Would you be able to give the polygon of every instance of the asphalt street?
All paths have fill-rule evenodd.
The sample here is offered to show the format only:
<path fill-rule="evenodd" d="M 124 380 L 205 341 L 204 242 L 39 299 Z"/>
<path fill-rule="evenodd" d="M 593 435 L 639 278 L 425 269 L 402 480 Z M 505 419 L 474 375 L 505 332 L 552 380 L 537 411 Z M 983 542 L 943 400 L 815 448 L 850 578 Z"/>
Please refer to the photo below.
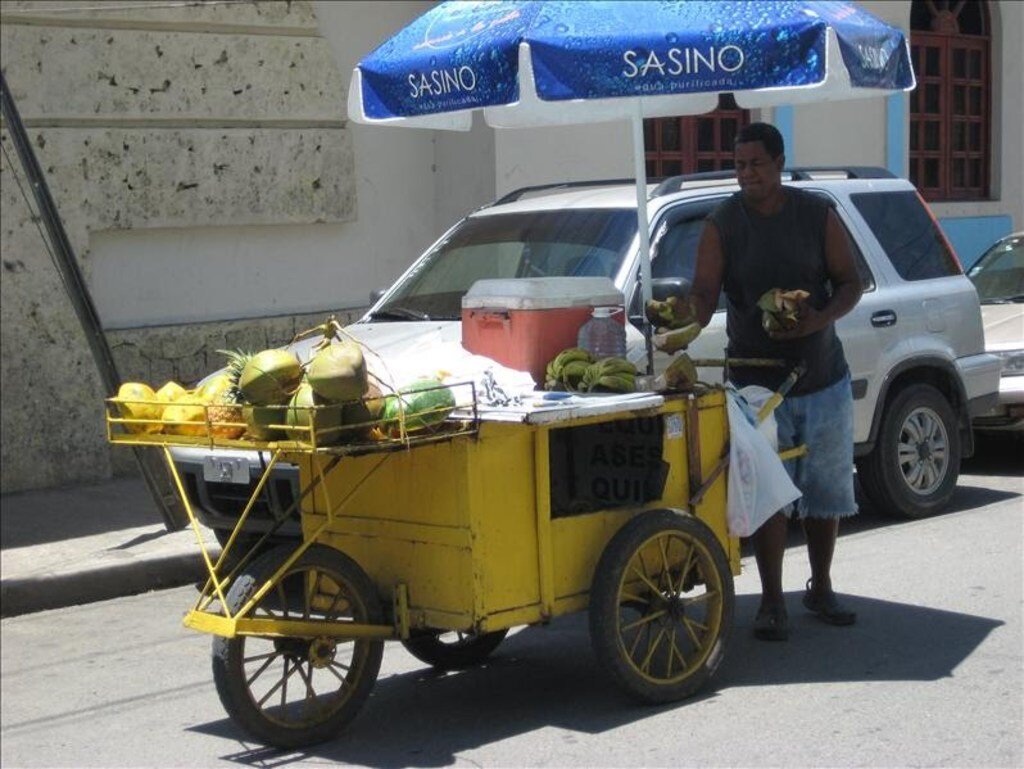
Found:
<path fill-rule="evenodd" d="M 786 558 L 786 582 L 793 632 L 790 642 L 768 645 L 754 640 L 749 629 L 757 598 L 757 571 L 748 557 L 738 581 L 736 626 L 725 663 L 707 690 L 693 700 L 662 707 L 638 707 L 623 700 L 607 682 L 590 649 L 583 615 L 513 633 L 485 666 L 460 673 L 436 674 L 394 644 L 387 645 L 380 680 L 365 710 L 336 741 L 302 752 L 279 752 L 251 743 L 224 714 L 211 681 L 208 638 L 182 628 L 180 618 L 196 596 L 189 587 L 3 619 L 0 763 L 5 767 L 111 767 L 306 766 L 433 767 L 466 765 L 496 767 L 785 766 L 1022 766 L 1022 747 L 1022 503 L 1024 492 L 1018 444 L 1009 443 L 968 464 L 949 512 L 921 521 L 891 521 L 866 512 L 840 538 L 834 580 L 861 615 L 851 628 L 828 627 L 801 612 L 798 599 L 807 575 L 806 553 L 796 538 Z"/>

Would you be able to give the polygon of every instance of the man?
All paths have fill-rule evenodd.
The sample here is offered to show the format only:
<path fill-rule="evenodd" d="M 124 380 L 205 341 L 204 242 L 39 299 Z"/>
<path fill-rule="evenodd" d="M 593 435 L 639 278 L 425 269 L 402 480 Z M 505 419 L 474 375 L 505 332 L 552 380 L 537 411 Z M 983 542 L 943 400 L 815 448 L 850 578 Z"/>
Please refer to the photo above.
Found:
<path fill-rule="evenodd" d="M 802 604 L 826 623 L 851 625 L 857 616 L 842 605 L 832 589 L 830 571 L 840 518 L 856 514 L 853 490 L 853 408 L 849 370 L 833 324 L 860 301 L 861 284 L 843 227 L 827 199 L 781 184 L 784 155 L 783 138 L 775 126 L 755 122 L 741 129 L 735 143 L 735 167 L 740 190 L 708 215 L 700 240 L 691 297 L 701 325 L 707 325 L 724 288 L 727 301 L 728 356 L 739 358 L 777 358 L 789 361 L 789 369 L 730 367 L 731 381 L 738 387 L 754 384 L 775 390 L 793 366 L 802 362 L 807 369 L 775 412 L 781 449 L 806 443 L 809 454 L 786 465 L 803 496 L 795 505 L 806 535 L 811 572 Z M 782 588 L 782 565 L 787 533 L 787 512 L 776 513 L 752 536 L 762 587 L 762 599 L 755 620 L 755 636 L 766 641 L 788 639 L 788 618 Z M 810 295 L 800 306 L 797 325 L 788 331 L 766 333 L 757 300 L 772 288 L 806 290 Z"/>

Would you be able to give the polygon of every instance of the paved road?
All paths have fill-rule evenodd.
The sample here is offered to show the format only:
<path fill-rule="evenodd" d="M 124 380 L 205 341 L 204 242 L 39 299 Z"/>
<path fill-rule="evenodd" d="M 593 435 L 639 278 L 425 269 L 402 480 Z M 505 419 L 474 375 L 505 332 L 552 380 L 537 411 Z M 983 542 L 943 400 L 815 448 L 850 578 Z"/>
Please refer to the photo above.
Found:
<path fill-rule="evenodd" d="M 750 637 L 750 619 L 756 606 L 757 574 L 748 558 L 738 582 L 737 626 L 728 657 L 712 687 L 697 699 L 667 707 L 638 708 L 622 701 L 605 681 L 590 651 L 584 620 L 579 616 L 513 634 L 484 668 L 442 676 L 424 668 L 395 643 L 387 646 L 381 679 L 369 704 L 340 740 L 305 753 L 272 752 L 246 740 L 224 714 L 210 680 L 209 639 L 184 630 L 177 621 L 196 594 L 184 588 L 3 620 L 0 763 L 5 767 L 190 767 L 249 764 L 261 767 L 354 765 L 375 767 L 504 766 L 638 767 L 643 766 L 960 766 L 1013 767 L 1022 766 L 1022 513 L 1024 493 L 1018 445 L 1001 444 L 968 466 L 950 512 L 921 522 L 891 522 L 865 512 L 841 539 L 835 574 L 837 586 L 850 594 L 862 620 L 853 628 L 827 627 L 800 613 L 799 592 L 806 577 L 805 551 L 797 545 L 788 551 L 786 583 L 795 633 L 788 644 L 761 644 Z"/>

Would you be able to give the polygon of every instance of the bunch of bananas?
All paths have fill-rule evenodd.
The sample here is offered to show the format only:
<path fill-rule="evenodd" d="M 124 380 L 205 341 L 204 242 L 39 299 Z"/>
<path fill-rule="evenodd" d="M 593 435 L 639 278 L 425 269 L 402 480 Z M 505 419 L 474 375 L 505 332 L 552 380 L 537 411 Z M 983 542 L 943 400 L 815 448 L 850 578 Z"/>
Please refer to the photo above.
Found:
<path fill-rule="evenodd" d="M 616 357 L 610 357 L 598 360 L 586 368 L 578 389 L 584 392 L 597 392 L 628 393 L 635 392 L 637 371 L 635 367 L 627 359 Z"/>
<path fill-rule="evenodd" d="M 676 296 L 670 296 L 665 301 L 651 300 L 645 305 L 646 316 L 656 330 L 652 340 L 655 347 L 664 352 L 671 354 L 686 348 L 701 332 L 702 328 L 696 317 L 696 311 L 691 300 Z"/>
<path fill-rule="evenodd" d="M 588 351 L 577 347 L 562 350 L 552 361 L 547 364 L 544 388 L 550 391 L 576 391 L 579 387 L 589 366 L 594 362 L 594 358 Z"/>
<path fill-rule="evenodd" d="M 797 289 L 787 291 L 775 288 L 764 293 L 758 301 L 758 305 L 762 310 L 762 326 L 766 332 L 789 330 L 797 325 L 800 304 L 809 297 L 809 292 Z"/>
<path fill-rule="evenodd" d="M 666 387 L 670 390 L 690 390 L 698 381 L 698 374 L 696 366 L 686 353 L 682 353 L 674 358 L 664 373 Z"/>

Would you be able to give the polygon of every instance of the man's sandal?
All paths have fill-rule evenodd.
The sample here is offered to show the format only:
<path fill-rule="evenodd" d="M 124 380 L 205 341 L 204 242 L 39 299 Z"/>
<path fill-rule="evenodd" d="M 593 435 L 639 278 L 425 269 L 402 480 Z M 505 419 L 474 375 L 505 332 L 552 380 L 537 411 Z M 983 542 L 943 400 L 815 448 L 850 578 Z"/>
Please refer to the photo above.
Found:
<path fill-rule="evenodd" d="M 816 596 L 811 590 L 811 581 L 808 580 L 802 602 L 805 608 L 814 614 L 823 622 L 834 625 L 841 626 L 855 624 L 857 616 L 855 612 L 844 607 L 839 601 L 835 593 L 831 591 L 825 596 Z"/>
<path fill-rule="evenodd" d="M 787 641 L 789 636 L 788 617 L 784 607 L 762 607 L 758 612 L 754 621 L 754 634 L 757 639 L 768 641 Z"/>

